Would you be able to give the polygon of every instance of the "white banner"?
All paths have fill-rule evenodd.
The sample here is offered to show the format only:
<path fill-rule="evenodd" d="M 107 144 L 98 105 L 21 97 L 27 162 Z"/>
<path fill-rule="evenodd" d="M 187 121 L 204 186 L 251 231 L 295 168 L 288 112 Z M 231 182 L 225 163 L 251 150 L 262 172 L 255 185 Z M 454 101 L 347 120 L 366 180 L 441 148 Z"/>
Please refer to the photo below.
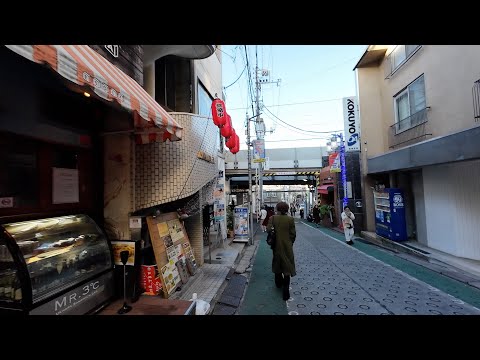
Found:
<path fill-rule="evenodd" d="M 344 125 L 345 133 L 345 152 L 354 151 L 360 151 L 360 122 L 358 109 L 357 96 L 352 96 L 343 98 Z"/>

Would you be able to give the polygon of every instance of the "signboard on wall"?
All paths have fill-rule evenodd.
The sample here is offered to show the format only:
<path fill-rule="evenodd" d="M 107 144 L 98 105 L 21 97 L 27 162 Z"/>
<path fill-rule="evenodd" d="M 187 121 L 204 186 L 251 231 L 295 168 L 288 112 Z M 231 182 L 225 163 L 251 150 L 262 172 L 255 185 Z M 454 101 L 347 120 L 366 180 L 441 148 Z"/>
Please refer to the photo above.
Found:
<path fill-rule="evenodd" d="M 345 131 L 345 151 L 360 151 L 360 122 L 358 109 L 357 96 L 352 96 L 343 98 L 344 127 Z"/>

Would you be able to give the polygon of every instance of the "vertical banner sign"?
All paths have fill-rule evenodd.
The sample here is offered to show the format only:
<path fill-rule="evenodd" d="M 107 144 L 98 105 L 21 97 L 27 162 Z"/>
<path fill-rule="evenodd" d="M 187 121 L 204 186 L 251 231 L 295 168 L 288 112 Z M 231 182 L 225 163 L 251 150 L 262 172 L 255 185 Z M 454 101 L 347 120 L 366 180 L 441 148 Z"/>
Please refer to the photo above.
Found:
<path fill-rule="evenodd" d="M 225 160 L 218 156 L 217 160 L 218 170 L 218 174 L 214 190 L 214 194 L 213 198 L 214 202 L 214 217 L 215 223 L 219 223 L 225 225 L 226 211 L 226 206 L 225 183 Z M 227 235 L 225 226 L 221 225 L 222 239 L 226 239 Z"/>
<path fill-rule="evenodd" d="M 330 172 L 332 173 L 336 173 L 341 172 L 340 159 L 339 153 L 337 152 L 330 154 L 329 157 Z"/>
<path fill-rule="evenodd" d="M 253 161 L 254 163 L 258 163 L 265 162 L 265 143 L 264 139 L 257 139 L 252 141 L 253 145 L 253 152 L 254 150 Z"/>
<path fill-rule="evenodd" d="M 352 96 L 343 98 L 344 125 L 345 133 L 345 151 L 349 152 L 354 151 L 360 151 L 360 121 L 358 111 L 358 105 L 356 96 Z"/>
<path fill-rule="evenodd" d="M 249 229 L 248 212 L 248 208 L 246 207 L 240 207 L 238 206 L 234 208 L 234 228 L 235 238 L 243 238 L 248 239 Z"/>
<path fill-rule="evenodd" d="M 347 176 L 346 171 L 345 154 L 345 150 L 346 146 L 344 144 L 343 138 L 341 134 L 341 142 L 340 153 L 341 173 L 342 184 L 344 192 L 343 204 L 343 208 L 344 207 L 348 205 L 347 188 Z"/>

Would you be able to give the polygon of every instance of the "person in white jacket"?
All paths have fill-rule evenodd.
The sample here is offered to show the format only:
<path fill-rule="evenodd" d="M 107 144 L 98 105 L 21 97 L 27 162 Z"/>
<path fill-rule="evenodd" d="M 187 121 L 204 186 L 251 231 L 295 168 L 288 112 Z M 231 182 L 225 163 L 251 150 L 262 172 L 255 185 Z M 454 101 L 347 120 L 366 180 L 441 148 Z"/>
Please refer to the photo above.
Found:
<path fill-rule="evenodd" d="M 262 231 L 265 232 L 266 232 L 266 225 L 263 224 L 264 221 L 267 216 L 267 210 L 264 208 L 262 208 L 260 212 L 260 214 L 259 223 L 260 223 L 262 227 Z"/>
<path fill-rule="evenodd" d="M 353 214 L 348 206 L 344 206 L 344 210 L 341 214 L 342 222 L 347 245 L 352 245 L 355 243 L 351 240 L 354 234 L 354 225 L 353 221 L 355 218 L 354 214 Z"/>

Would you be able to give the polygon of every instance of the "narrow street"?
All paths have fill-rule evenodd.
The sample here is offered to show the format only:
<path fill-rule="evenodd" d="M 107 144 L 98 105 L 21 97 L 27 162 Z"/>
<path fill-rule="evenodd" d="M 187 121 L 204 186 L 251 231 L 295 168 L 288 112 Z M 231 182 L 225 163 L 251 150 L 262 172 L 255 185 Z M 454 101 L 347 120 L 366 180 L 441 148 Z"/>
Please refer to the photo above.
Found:
<path fill-rule="evenodd" d="M 403 259 L 395 259 L 397 266 L 395 267 L 369 254 L 376 254 L 385 259 L 396 256 L 384 250 L 358 241 L 352 246 L 345 244 L 340 233 L 335 238 L 326 234 L 329 230 L 322 228 L 317 228 L 308 223 L 296 220 L 297 238 L 294 247 L 297 272 L 291 283 L 291 298 L 288 302 L 281 301 L 281 290 L 275 288 L 270 267 L 271 252 L 264 240 L 265 233 L 256 234 L 261 238 L 248 288 L 238 313 L 242 315 L 253 314 L 328 315 L 456 315 L 480 314 L 479 309 L 439 289 L 431 284 L 441 284 L 446 288 L 451 289 L 450 293 L 461 293 L 463 298 L 480 299 L 480 291 Z M 425 282 L 413 277 L 411 273 L 418 274 L 430 283 Z M 403 271 L 397 268 L 403 266 Z"/>

